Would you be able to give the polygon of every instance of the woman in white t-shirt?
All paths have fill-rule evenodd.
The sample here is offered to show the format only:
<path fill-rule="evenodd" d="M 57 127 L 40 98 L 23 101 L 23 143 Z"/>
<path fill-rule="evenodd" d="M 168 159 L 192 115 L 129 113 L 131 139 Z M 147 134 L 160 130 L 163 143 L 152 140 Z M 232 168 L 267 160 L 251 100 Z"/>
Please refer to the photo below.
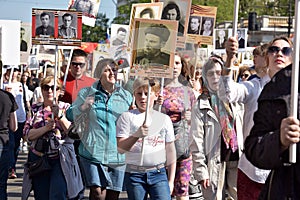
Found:
<path fill-rule="evenodd" d="M 174 144 L 174 135 L 173 126 L 171 120 L 168 116 L 153 109 L 154 100 L 157 99 L 160 87 L 157 80 L 150 81 L 144 78 L 137 78 L 133 85 L 133 92 L 135 97 L 137 108 L 126 112 L 122 114 L 117 122 L 117 131 L 118 151 L 121 153 L 126 153 L 126 162 L 127 166 L 125 176 L 125 180 L 128 197 L 130 199 L 145 199 L 149 193 L 151 199 L 170 200 L 175 175 L 176 161 L 176 152 Z M 149 109 L 146 122 L 144 122 L 147 104 L 148 84 L 152 85 L 151 86 Z M 168 172 L 168 177 L 166 171 L 166 165 Z"/>

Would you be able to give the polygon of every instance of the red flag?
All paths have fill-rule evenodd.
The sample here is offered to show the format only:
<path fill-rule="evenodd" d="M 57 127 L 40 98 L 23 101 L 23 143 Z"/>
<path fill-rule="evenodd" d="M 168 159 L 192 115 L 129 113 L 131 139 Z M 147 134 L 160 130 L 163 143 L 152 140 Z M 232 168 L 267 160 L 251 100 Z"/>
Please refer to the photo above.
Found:
<path fill-rule="evenodd" d="M 87 53 L 91 53 L 97 48 L 98 44 L 99 43 L 85 42 L 81 42 L 81 49 L 85 51 Z"/>

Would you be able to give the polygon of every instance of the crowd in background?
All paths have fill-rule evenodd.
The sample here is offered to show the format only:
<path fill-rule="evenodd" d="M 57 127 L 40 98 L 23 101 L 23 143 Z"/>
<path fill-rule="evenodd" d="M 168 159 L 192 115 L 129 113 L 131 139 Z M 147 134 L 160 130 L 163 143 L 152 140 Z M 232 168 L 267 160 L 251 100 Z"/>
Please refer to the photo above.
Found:
<path fill-rule="evenodd" d="M 282 81 L 290 81 L 290 66 L 292 62 L 293 43 L 286 37 L 277 37 L 269 43 L 256 47 L 253 52 L 254 67 L 240 67 L 237 73 L 233 68 L 239 47 L 237 38 L 231 36 L 226 42 L 226 58 L 213 54 L 201 66 L 193 63 L 194 58 L 186 58 L 178 52 L 174 55 L 173 78 L 165 79 L 161 90 L 162 80 L 147 78 L 132 78 L 125 83 L 117 79 L 119 64 L 112 59 L 103 59 L 98 61 L 94 74 L 95 78 L 87 76 L 88 55 L 82 49 L 75 49 L 71 57 L 70 68 L 63 86 L 64 77 L 54 77 L 54 66 L 39 74 L 26 68 L 5 66 L 7 71 L 3 74 L 3 95 L 12 102 L 2 116 L 1 121 L 11 118 L 9 124 L 1 124 L 0 135 L 9 134 L 4 143 L 0 162 L 0 199 L 6 199 L 7 178 L 16 178 L 16 164 L 20 150 L 28 152 L 28 164 L 46 157 L 49 169 L 42 174 L 32 175 L 28 166 L 24 166 L 22 199 L 27 199 L 32 189 L 35 199 L 83 199 L 85 186 L 90 189 L 89 199 L 118 199 L 121 191 L 127 191 L 129 199 L 145 199 L 149 195 L 151 199 L 237 199 L 241 200 L 262 199 L 283 199 L 287 197 L 299 200 L 300 194 L 296 189 L 299 185 L 299 164 L 287 164 L 288 146 L 299 142 L 299 120 L 289 116 L 290 85 Z M 72 140 L 67 133 L 69 128 L 81 113 L 85 113 L 86 132 L 79 140 Z M 15 118 L 10 114 L 15 112 Z M 297 159 L 300 154 L 297 149 Z"/>

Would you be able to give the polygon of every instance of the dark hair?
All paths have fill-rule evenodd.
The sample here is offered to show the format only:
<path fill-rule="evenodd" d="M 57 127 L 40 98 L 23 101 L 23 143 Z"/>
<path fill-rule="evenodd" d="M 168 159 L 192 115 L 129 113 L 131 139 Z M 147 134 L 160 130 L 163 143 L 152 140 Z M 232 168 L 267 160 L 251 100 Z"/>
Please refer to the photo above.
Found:
<path fill-rule="evenodd" d="M 84 51 L 80 49 L 74 49 L 73 52 L 71 60 L 73 60 L 74 57 L 77 57 L 82 56 L 86 58 L 87 58 L 87 53 Z"/>
<path fill-rule="evenodd" d="M 66 14 L 62 15 L 62 19 L 66 18 L 64 17 L 69 17 L 70 15 L 71 19 L 73 19 L 73 15 L 72 15 L 69 13 L 64 13 Z"/>
<path fill-rule="evenodd" d="M 211 23 L 211 28 L 213 28 L 213 23 L 214 19 L 209 17 L 203 17 L 202 24 L 204 25 L 206 21 L 210 21 Z"/>
<path fill-rule="evenodd" d="M 146 8 L 144 9 L 140 12 L 139 17 L 141 18 L 143 15 L 148 14 L 150 15 L 150 18 L 154 18 L 154 16 L 153 9 L 151 8 Z"/>
<path fill-rule="evenodd" d="M 177 4 L 173 2 L 169 2 L 164 8 L 162 14 L 162 18 L 160 19 L 167 19 L 167 15 L 169 10 L 175 9 L 177 14 L 176 19 L 176 20 L 180 20 L 181 18 L 180 10 Z"/>
<path fill-rule="evenodd" d="M 119 27 L 117 31 L 117 33 L 121 31 L 121 32 L 125 32 L 126 34 L 127 30 L 125 28 L 121 27 Z"/>
<path fill-rule="evenodd" d="M 198 19 L 199 24 L 200 26 L 201 18 L 197 16 L 190 16 L 189 22 L 190 20 L 190 23 L 192 19 Z"/>
<path fill-rule="evenodd" d="M 182 84 L 186 86 L 191 86 L 189 81 L 190 77 L 190 69 L 188 64 L 181 53 L 177 52 L 175 52 L 175 56 L 179 56 L 181 61 L 182 66 L 180 74 L 178 78 L 178 81 Z"/>
<path fill-rule="evenodd" d="M 40 18 L 41 18 L 48 15 L 50 20 L 51 16 L 50 15 L 48 12 L 43 12 L 42 14 L 41 12 Z"/>
<path fill-rule="evenodd" d="M 266 54 L 266 52 L 269 46 L 269 44 L 263 44 L 263 45 L 256 47 L 253 51 L 253 56 L 257 56 L 255 55 L 260 56 L 265 56 Z"/>

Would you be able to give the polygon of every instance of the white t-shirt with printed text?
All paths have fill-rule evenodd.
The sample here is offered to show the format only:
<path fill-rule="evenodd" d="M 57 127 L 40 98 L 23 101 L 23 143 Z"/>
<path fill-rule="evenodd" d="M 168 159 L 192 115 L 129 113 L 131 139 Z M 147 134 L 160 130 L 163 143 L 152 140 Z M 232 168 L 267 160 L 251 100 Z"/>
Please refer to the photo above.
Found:
<path fill-rule="evenodd" d="M 169 142 L 173 142 L 175 139 L 173 127 L 171 120 L 168 116 L 155 110 L 151 110 L 147 118 L 150 125 L 148 129 L 148 136 L 144 137 L 144 146 L 143 161 L 142 166 L 153 166 L 161 164 L 166 162 L 166 155 L 165 144 Z M 117 137 L 123 138 L 127 138 L 135 133 L 144 122 L 145 118 L 145 113 L 140 113 L 137 108 L 126 112 L 122 114 L 119 118 L 117 122 Z M 141 152 L 143 140 L 141 137 L 138 140 L 126 154 L 126 164 L 141 165 Z"/>

